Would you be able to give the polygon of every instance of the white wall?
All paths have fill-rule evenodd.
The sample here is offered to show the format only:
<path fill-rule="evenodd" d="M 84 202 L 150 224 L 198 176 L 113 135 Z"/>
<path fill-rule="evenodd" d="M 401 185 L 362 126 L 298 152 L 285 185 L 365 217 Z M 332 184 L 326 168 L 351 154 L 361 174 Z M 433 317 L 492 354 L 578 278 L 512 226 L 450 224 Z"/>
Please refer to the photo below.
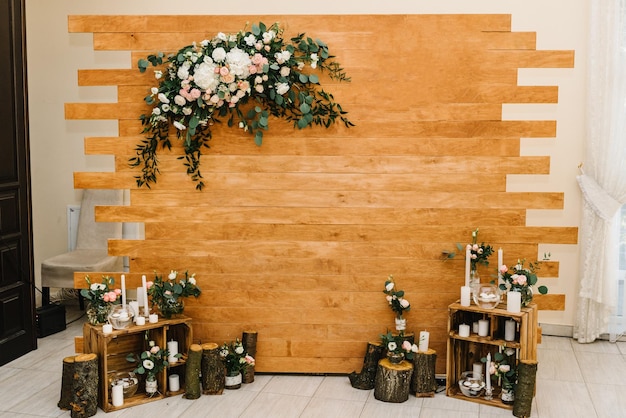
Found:
<path fill-rule="evenodd" d="M 116 136 L 117 124 L 113 121 L 65 121 L 63 107 L 66 102 L 115 102 L 115 89 L 107 87 L 77 87 L 77 70 L 93 68 L 129 68 L 128 54 L 124 52 L 93 52 L 91 34 L 68 34 L 66 16 L 78 14 L 312 14 L 506 13 L 512 14 L 513 30 L 537 32 L 537 49 L 575 50 L 575 69 L 524 69 L 519 71 L 519 84 L 559 85 L 559 105 L 506 105 L 504 115 L 508 119 L 557 119 L 557 138 L 523 139 L 522 153 L 528 155 L 550 155 L 552 173 L 548 176 L 508 176 L 508 191 L 539 190 L 565 192 L 565 208 L 561 211 L 530 211 L 529 225 L 579 226 L 581 199 L 575 178 L 578 164 L 583 161 L 583 150 L 585 89 L 587 20 L 588 0 L 443 0 L 431 1 L 319 0 L 315 2 L 297 2 L 292 0 L 211 2 L 204 0 L 88 0 L 26 0 L 30 132 L 32 167 L 34 242 L 35 266 L 38 284 L 40 264 L 43 259 L 64 252 L 67 246 L 66 205 L 79 203 L 80 191 L 73 190 L 73 171 L 113 171 L 113 159 L 109 156 L 84 156 L 82 139 L 87 136 Z M 566 293 L 566 312 L 540 312 L 540 322 L 559 325 L 573 325 L 578 286 L 578 246 L 543 245 L 539 253 L 550 252 L 553 260 L 560 261 L 560 278 L 546 283 L 554 293 Z"/>

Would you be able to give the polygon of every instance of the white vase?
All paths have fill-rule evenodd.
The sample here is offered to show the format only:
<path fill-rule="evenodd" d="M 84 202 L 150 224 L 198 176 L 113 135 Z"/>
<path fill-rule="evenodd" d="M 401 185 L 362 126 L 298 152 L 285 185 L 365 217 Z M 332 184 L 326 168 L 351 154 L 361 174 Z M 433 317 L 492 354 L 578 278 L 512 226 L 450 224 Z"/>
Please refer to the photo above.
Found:
<path fill-rule="evenodd" d="M 243 374 L 239 373 L 238 374 L 233 376 L 229 375 L 225 375 L 225 389 L 237 389 L 241 387 L 242 381 L 242 375 Z"/>
<path fill-rule="evenodd" d="M 397 332 L 398 331 L 404 331 L 406 328 L 406 319 L 402 318 L 395 318 L 395 323 Z"/>

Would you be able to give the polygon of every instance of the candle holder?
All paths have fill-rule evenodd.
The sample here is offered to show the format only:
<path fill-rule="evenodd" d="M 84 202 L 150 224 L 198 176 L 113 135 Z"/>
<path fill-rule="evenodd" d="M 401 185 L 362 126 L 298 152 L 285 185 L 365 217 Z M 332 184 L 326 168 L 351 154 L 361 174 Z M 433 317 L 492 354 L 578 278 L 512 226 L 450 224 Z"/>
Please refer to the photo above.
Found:
<path fill-rule="evenodd" d="M 491 386 L 485 389 L 485 394 L 484 399 L 487 400 L 492 400 L 493 398 L 493 389 Z"/>
<path fill-rule="evenodd" d="M 130 309 L 121 305 L 116 305 L 111 311 L 108 317 L 109 322 L 114 329 L 124 329 L 128 327 L 133 321 L 134 316 L 134 312 Z"/>

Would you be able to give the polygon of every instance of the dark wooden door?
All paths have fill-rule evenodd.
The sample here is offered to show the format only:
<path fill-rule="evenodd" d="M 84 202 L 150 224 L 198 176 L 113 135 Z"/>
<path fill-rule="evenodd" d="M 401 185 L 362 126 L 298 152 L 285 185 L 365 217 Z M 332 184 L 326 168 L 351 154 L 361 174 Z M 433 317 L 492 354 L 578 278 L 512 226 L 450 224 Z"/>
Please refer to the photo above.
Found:
<path fill-rule="evenodd" d="M 22 0 L 0 1 L 0 76 L 0 366 L 36 348 L 34 285 L 32 248 L 30 178 L 28 136 L 28 128 L 26 82 L 24 5 Z"/>

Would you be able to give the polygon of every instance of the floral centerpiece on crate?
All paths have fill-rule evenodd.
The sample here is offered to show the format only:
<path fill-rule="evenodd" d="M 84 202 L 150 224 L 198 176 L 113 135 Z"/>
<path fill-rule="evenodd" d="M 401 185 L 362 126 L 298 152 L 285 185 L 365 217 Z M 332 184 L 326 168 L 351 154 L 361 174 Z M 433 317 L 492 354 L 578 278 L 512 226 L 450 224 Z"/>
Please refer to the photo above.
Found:
<path fill-rule="evenodd" d="M 130 362 L 134 362 L 138 363 L 134 371 L 136 374 L 145 375 L 146 394 L 151 397 L 158 392 L 158 386 L 156 376 L 169 365 L 168 360 L 169 353 L 167 349 L 159 347 L 153 340 L 149 340 L 147 349 L 139 354 L 131 353 L 127 355 L 126 359 Z M 180 358 L 181 354 L 177 354 L 176 357 Z M 148 338 L 147 333 L 145 338 Z"/>
<path fill-rule="evenodd" d="M 532 288 L 538 281 L 536 272 L 539 268 L 540 262 L 529 263 L 528 267 L 524 267 L 525 259 L 518 259 L 517 264 L 510 269 L 505 265 L 500 266 L 501 277 L 504 282 L 499 284 L 499 288 L 503 291 L 512 291 L 521 293 L 521 306 L 527 306 L 532 302 L 533 296 L 533 292 Z M 548 294 L 548 288 L 542 285 L 537 288 L 540 294 Z"/>
<path fill-rule="evenodd" d="M 501 351 L 494 354 L 494 357 L 490 364 L 486 364 L 486 369 L 490 378 L 494 376 L 500 379 L 501 389 L 502 387 L 501 397 L 502 401 L 507 404 L 512 404 L 514 400 L 514 392 L 517 381 L 517 363 L 515 357 L 515 349 L 503 347 Z M 487 363 L 487 358 L 484 357 L 480 359 L 483 363 Z"/>
<path fill-rule="evenodd" d="M 405 359 L 412 360 L 414 353 L 417 353 L 418 349 L 418 345 L 413 343 L 407 339 L 405 337 L 403 332 L 397 335 L 392 334 L 390 331 L 385 334 L 381 334 L 381 338 L 382 344 L 386 351 L 389 361 L 393 363 L 398 363 Z"/>
<path fill-rule="evenodd" d="M 183 298 L 192 296 L 197 298 L 200 294 L 201 290 L 196 283 L 195 273 L 190 276 L 186 270 L 183 278 L 179 278 L 178 271 L 171 270 L 165 281 L 161 275 L 155 274 L 155 279 L 146 283 L 147 292 L 151 300 L 152 305 L 158 309 L 163 317 L 170 319 L 173 315 L 182 313 L 184 309 L 184 303 Z"/>
<path fill-rule="evenodd" d="M 255 359 L 246 352 L 242 342 L 238 339 L 229 343 L 224 343 L 220 348 L 219 355 L 225 366 L 226 370 L 226 388 L 231 388 L 231 389 L 240 387 L 242 380 L 242 375 L 246 372 L 247 367 L 255 365 Z"/>
<path fill-rule="evenodd" d="M 118 301 L 118 297 L 122 293 L 120 288 L 113 289 L 113 285 L 115 281 L 113 277 L 103 275 L 100 283 L 92 282 L 89 276 L 86 276 L 85 279 L 88 285 L 88 289 L 81 289 L 80 293 L 82 297 L 88 300 L 88 307 L 86 312 L 89 323 L 93 325 L 103 324 L 107 322 L 109 314 L 114 303 Z"/>
<path fill-rule="evenodd" d="M 229 126 L 235 125 L 252 134 L 257 145 L 261 145 L 264 131 L 269 127 L 270 116 L 286 119 L 300 129 L 316 124 L 329 128 L 338 118 L 347 127 L 354 125 L 345 117 L 345 112 L 332 95 L 321 88 L 315 70 L 326 71 L 332 80 L 350 81 L 343 69 L 330 53 L 327 45 L 320 40 L 314 40 L 302 33 L 287 40 L 283 38 L 283 30 L 277 22 L 268 27 L 261 22 L 234 34 L 219 33 L 213 38 L 186 46 L 166 58 L 162 52 L 137 61 L 139 70 L 144 73 L 150 65 L 157 67 L 167 64 L 154 72 L 158 85 L 152 88 L 145 101 L 152 108 L 151 113 L 140 116 L 146 137 L 135 149 L 137 155 L 130 160 L 131 166 L 141 166 L 142 172 L 136 179 L 138 186 L 154 184 L 159 173 L 157 154 L 157 148 L 171 148 L 169 129 L 173 126 L 185 149 L 184 164 L 198 190 L 204 187 L 200 170 L 200 155 L 211 136 L 212 125 L 224 118 Z"/>
<path fill-rule="evenodd" d="M 470 269 L 469 272 L 469 285 L 472 290 L 472 293 L 475 293 L 481 281 L 477 269 L 478 265 L 489 266 L 489 258 L 493 253 L 493 248 L 491 245 L 481 242 L 479 245 L 478 240 L 479 228 L 477 228 L 471 232 L 472 242 L 464 246 L 460 243 L 456 243 L 456 247 L 459 253 L 465 252 L 466 257 L 469 258 Z M 442 253 L 445 259 L 454 258 L 457 252 L 445 250 Z"/>
<path fill-rule="evenodd" d="M 385 282 L 385 287 L 383 291 L 386 295 L 386 299 L 391 308 L 394 312 L 396 316 L 395 320 L 396 324 L 396 329 L 403 332 L 406 328 L 406 319 L 402 317 L 404 312 L 409 311 L 411 306 L 408 300 L 404 298 L 405 292 L 402 290 L 396 289 L 395 283 L 393 275 L 389 275 L 387 280 Z"/>

